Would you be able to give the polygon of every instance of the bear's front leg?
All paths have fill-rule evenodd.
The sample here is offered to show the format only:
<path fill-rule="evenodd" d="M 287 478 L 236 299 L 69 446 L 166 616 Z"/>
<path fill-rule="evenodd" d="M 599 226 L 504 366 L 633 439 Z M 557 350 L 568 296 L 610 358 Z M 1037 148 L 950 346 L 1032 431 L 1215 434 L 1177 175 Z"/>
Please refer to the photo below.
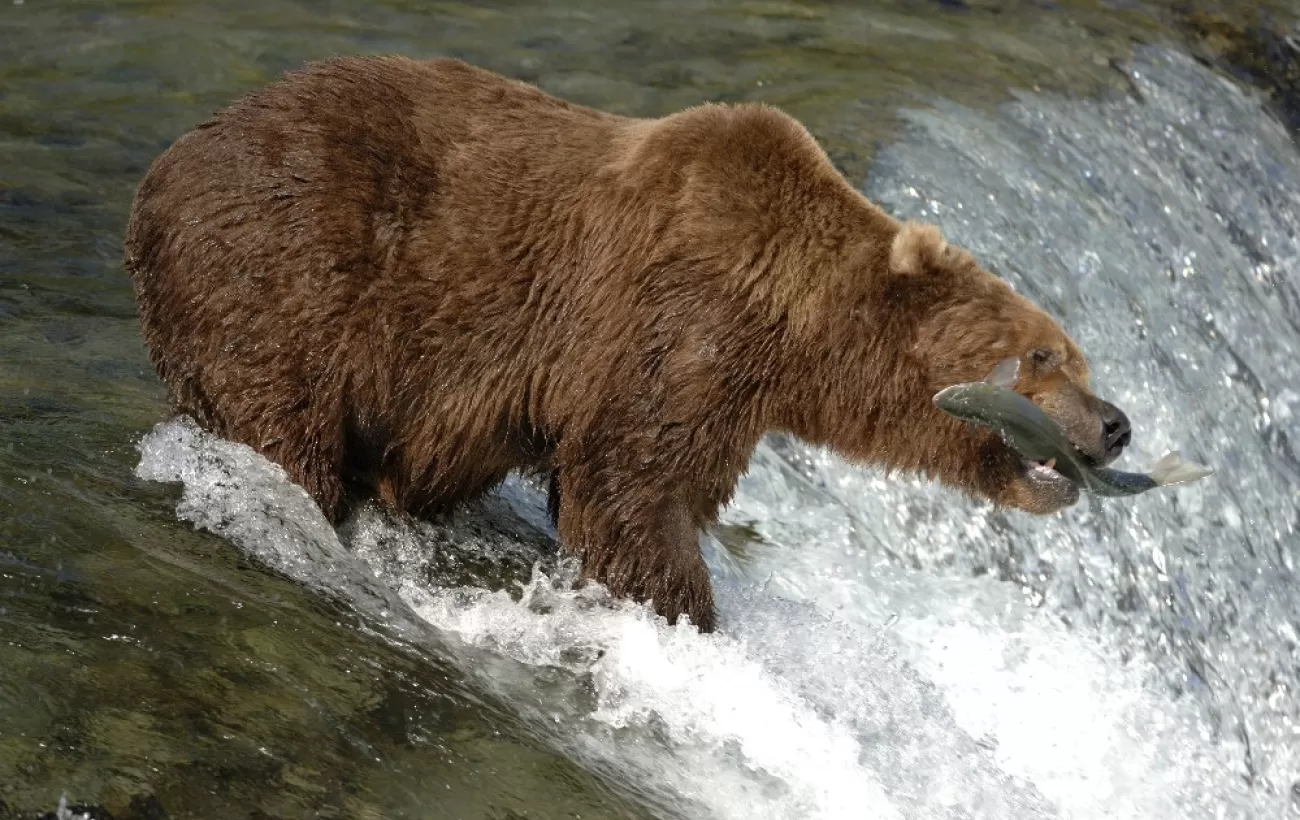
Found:
<path fill-rule="evenodd" d="M 716 614 L 710 578 L 698 546 L 699 532 L 685 504 L 672 497 L 643 497 L 644 489 L 619 488 L 560 470 L 558 532 L 563 546 L 582 560 L 582 577 L 603 583 L 615 596 L 631 598 L 639 602 L 652 601 L 655 611 L 674 624 L 683 614 L 704 633 L 715 630 Z"/>

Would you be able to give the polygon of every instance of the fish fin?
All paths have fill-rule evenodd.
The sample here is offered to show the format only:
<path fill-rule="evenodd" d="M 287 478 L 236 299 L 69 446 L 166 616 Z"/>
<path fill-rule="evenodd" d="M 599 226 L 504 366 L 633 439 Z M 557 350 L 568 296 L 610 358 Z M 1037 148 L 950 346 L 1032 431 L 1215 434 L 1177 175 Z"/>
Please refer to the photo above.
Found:
<path fill-rule="evenodd" d="M 1184 483 L 1204 478 L 1212 473 L 1212 469 L 1182 459 L 1178 451 L 1171 451 L 1164 456 L 1147 472 L 1157 484 L 1162 486 L 1166 485 Z"/>
<path fill-rule="evenodd" d="M 999 363 L 985 381 L 992 385 L 1010 390 L 1014 388 L 1018 379 L 1019 359 L 1013 357 L 1006 359 Z"/>

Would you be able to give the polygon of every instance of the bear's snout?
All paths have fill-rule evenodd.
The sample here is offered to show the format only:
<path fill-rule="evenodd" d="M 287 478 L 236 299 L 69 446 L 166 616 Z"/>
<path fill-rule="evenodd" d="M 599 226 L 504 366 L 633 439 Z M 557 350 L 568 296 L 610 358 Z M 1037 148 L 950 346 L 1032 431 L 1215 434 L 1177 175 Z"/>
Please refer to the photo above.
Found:
<path fill-rule="evenodd" d="M 1035 395 L 1033 399 L 1062 430 L 1078 452 L 1090 463 L 1097 466 L 1109 464 L 1119 457 L 1131 440 L 1131 424 L 1126 414 L 1115 405 L 1096 396 L 1082 386 L 1064 381 L 1052 389 Z"/>
<path fill-rule="evenodd" d="M 1101 424 L 1101 435 L 1100 450 L 1102 454 L 1101 463 L 1107 464 L 1115 460 L 1120 455 L 1131 440 L 1131 424 L 1126 414 L 1115 405 L 1105 401 L 1099 401 L 1099 412 Z"/>

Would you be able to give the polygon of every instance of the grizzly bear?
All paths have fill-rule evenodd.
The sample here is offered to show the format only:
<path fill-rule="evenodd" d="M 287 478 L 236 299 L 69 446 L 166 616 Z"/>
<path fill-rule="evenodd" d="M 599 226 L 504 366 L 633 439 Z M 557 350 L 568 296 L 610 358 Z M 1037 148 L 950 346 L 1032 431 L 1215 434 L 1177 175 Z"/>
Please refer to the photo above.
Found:
<path fill-rule="evenodd" d="M 1083 354 L 1052 319 L 925 224 L 900 224 L 847 183 L 801 124 L 765 104 L 703 105 L 658 119 L 625 118 L 571 104 L 531 86 L 455 61 L 375 57 L 316 62 L 237 102 L 181 137 L 155 161 L 135 196 L 125 242 L 125 265 L 134 280 L 145 340 L 177 411 L 281 464 L 334 522 L 367 496 L 414 516 L 431 516 L 490 490 L 512 470 L 534 471 L 550 480 L 549 504 L 562 545 L 581 559 L 584 577 L 706 631 L 715 628 L 713 593 L 697 539 L 728 501 L 762 435 L 779 430 L 862 463 L 921 473 L 1001 506 L 1045 514 L 1076 502 L 1078 489 L 1047 466 L 1028 464 L 991 433 L 939 413 L 930 397 L 950 383 L 982 379 L 1008 356 L 1021 359 L 1019 389 L 1063 425 L 1080 452 L 1098 464 L 1114 459 L 1129 437 L 1121 411 L 1093 396 Z"/>

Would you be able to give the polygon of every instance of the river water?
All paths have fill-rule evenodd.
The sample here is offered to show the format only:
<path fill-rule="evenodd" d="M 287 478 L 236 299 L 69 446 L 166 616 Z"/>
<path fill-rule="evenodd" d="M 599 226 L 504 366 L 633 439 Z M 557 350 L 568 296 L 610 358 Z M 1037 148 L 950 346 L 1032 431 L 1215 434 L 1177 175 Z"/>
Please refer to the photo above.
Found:
<path fill-rule="evenodd" d="M 463 4 L 272 2 L 253 12 L 234 4 L 25 2 L 0 8 L 0 819 L 58 807 L 126 817 L 778 818 L 1276 818 L 1300 815 L 1300 466 L 1291 443 L 1300 431 L 1300 153 L 1260 93 L 1192 59 L 1158 14 L 1134 4 L 795 3 Z M 150 160 L 177 135 L 234 96 L 313 56 L 376 51 L 462 56 L 592 105 L 652 116 L 706 99 L 769 99 L 799 115 L 868 194 L 899 216 L 926 217 L 1061 320 L 1092 358 L 1098 389 L 1134 418 L 1135 444 L 1124 464 L 1144 466 L 1171 447 L 1218 470 L 1208 481 L 1127 500 L 1089 500 L 1050 520 L 995 512 L 934 486 L 853 466 L 779 437 L 763 442 L 721 527 L 703 541 L 718 588 L 722 631 L 710 637 L 664 626 L 638 607 L 570 586 L 574 568 L 558 556 L 539 489 L 520 479 L 447 521 L 409 525 L 368 509 L 335 531 L 274 465 L 168 414 L 141 343 L 119 249 L 129 196 Z"/>

